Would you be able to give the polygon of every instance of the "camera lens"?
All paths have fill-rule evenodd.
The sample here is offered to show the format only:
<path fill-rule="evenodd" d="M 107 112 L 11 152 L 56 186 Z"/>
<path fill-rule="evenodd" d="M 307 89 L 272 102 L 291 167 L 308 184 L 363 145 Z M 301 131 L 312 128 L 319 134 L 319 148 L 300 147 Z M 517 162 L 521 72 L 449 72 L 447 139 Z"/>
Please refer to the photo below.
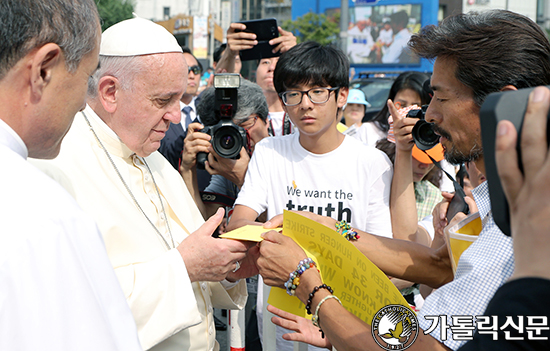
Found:
<path fill-rule="evenodd" d="M 239 132 L 238 127 L 232 124 L 232 121 L 231 124 L 223 126 L 215 131 L 212 140 L 212 145 L 215 151 L 220 157 L 227 158 L 234 158 L 240 154 L 241 148 L 246 145 L 243 142 L 243 137 Z"/>
<path fill-rule="evenodd" d="M 235 141 L 233 137 L 234 136 L 228 135 L 224 136 L 223 135 L 221 142 L 220 141 L 220 146 L 225 149 L 230 149 L 234 147 Z"/>
<path fill-rule="evenodd" d="M 439 136 L 434 132 L 433 127 L 433 123 L 426 122 L 425 120 L 419 120 L 413 128 L 412 133 L 413 138 L 416 145 L 419 149 L 425 151 L 430 149 L 434 147 L 439 141 Z"/>

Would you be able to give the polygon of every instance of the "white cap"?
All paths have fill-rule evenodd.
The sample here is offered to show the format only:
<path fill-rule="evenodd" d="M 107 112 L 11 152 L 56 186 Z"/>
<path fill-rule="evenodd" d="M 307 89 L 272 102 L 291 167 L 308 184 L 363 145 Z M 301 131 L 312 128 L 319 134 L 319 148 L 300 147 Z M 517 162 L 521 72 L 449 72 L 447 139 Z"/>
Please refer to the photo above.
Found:
<path fill-rule="evenodd" d="M 100 55 L 111 56 L 134 56 L 163 53 L 176 52 L 183 53 L 182 49 L 173 35 L 163 27 L 151 21 L 137 17 L 117 23 L 105 30 L 102 35 L 100 51 Z"/>

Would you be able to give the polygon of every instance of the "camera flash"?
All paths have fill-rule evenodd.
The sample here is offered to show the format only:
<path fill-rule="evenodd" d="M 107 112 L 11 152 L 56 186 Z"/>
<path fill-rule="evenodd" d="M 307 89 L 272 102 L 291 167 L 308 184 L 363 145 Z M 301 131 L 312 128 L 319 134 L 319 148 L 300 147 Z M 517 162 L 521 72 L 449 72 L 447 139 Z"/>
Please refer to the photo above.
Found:
<path fill-rule="evenodd" d="M 232 74 L 225 73 L 223 74 L 215 74 L 214 77 L 214 87 L 217 88 L 239 88 L 240 86 L 240 75 L 236 73 L 230 73 Z"/>

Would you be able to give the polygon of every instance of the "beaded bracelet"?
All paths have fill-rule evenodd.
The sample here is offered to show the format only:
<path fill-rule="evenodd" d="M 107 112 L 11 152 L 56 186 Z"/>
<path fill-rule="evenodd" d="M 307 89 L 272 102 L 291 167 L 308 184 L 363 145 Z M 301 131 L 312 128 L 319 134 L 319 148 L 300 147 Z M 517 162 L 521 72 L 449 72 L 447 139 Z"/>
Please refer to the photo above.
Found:
<path fill-rule="evenodd" d="M 329 286 L 325 284 L 322 284 L 322 285 L 314 287 L 313 291 L 310 293 L 308 298 L 306 308 L 307 314 L 312 314 L 311 311 L 311 306 L 312 300 L 316 292 L 321 289 L 327 289 L 331 294 L 333 293 L 333 289 Z"/>
<path fill-rule="evenodd" d="M 349 241 L 356 240 L 360 238 L 360 237 L 356 231 L 344 220 L 341 221 L 337 222 L 336 221 L 335 226 L 338 232 L 342 235 Z"/>
<path fill-rule="evenodd" d="M 297 267 L 297 269 L 289 274 L 289 278 L 284 285 L 288 294 L 292 296 L 295 295 L 295 291 L 298 286 L 300 282 L 300 275 L 304 273 L 306 269 L 316 267 L 316 263 L 309 257 L 300 261 Z"/>
<path fill-rule="evenodd" d="M 318 327 L 320 332 L 322 333 L 322 337 L 324 338 L 324 332 L 323 332 L 321 327 L 320 326 L 319 313 L 321 305 L 327 300 L 332 298 L 335 299 L 342 305 L 341 301 L 334 295 L 328 295 L 321 300 L 317 306 L 314 316 L 312 318 L 312 322 L 314 326 Z"/>

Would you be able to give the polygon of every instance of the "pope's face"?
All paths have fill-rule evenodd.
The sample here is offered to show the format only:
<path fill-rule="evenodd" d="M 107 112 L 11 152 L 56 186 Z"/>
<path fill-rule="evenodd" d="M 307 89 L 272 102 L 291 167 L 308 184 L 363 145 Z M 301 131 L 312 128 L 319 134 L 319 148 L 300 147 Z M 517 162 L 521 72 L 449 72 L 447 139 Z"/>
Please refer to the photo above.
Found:
<path fill-rule="evenodd" d="M 180 100 L 187 86 L 187 65 L 183 55 L 179 53 L 165 53 L 145 56 L 147 70 L 141 71 L 136 77 L 130 90 L 118 90 L 117 108 L 110 125 L 126 146 L 139 156 L 145 157 L 156 151 L 160 147 L 160 143 L 171 123 L 179 123 L 181 119 Z"/>

